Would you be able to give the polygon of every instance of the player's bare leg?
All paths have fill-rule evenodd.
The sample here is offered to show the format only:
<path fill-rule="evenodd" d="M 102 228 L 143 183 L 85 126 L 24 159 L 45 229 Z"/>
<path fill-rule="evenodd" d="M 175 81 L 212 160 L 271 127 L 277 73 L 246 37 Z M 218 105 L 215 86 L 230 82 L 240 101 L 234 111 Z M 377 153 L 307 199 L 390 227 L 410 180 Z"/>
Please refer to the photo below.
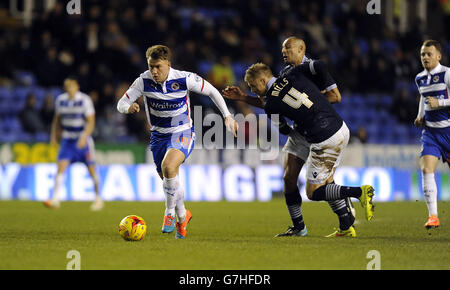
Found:
<path fill-rule="evenodd" d="M 98 211 L 104 208 L 104 203 L 102 199 L 101 198 L 99 190 L 99 181 L 97 172 L 96 167 L 94 164 L 92 164 L 88 166 L 88 170 L 93 181 L 94 185 L 95 194 L 96 196 L 94 201 L 91 205 L 91 210 L 94 211 Z"/>
<path fill-rule="evenodd" d="M 439 159 L 432 155 L 425 155 L 420 158 L 420 163 L 422 174 L 422 187 L 429 214 L 428 219 L 424 226 L 428 229 L 438 227 L 440 226 L 440 222 L 438 218 L 437 205 L 437 188 L 434 173 L 438 163 Z"/>
<path fill-rule="evenodd" d="M 57 173 L 55 177 L 55 184 L 52 197 L 48 200 L 44 202 L 44 205 L 50 208 L 52 208 L 56 209 L 60 207 L 60 198 L 59 194 L 64 182 L 64 174 L 67 168 L 70 164 L 70 160 L 61 160 L 57 162 Z"/>

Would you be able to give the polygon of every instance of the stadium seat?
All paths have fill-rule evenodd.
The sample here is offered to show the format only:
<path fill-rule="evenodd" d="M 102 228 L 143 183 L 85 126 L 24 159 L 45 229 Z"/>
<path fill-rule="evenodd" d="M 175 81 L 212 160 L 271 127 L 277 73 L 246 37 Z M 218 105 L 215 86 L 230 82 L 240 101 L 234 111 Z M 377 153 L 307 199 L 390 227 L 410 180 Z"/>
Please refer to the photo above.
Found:
<path fill-rule="evenodd" d="M 58 87 L 52 87 L 48 89 L 48 93 L 49 93 L 55 97 L 65 92 L 64 91 L 64 90 Z"/>
<path fill-rule="evenodd" d="M 37 142 L 48 142 L 49 140 L 49 134 L 44 132 L 39 132 L 34 135 L 34 141 Z"/>
<path fill-rule="evenodd" d="M 241 80 L 244 78 L 245 72 L 248 66 L 249 65 L 242 64 L 244 63 L 234 62 L 236 63 L 232 63 L 232 68 L 235 75 L 236 80 Z"/>
<path fill-rule="evenodd" d="M 387 55 L 393 55 L 395 51 L 398 47 L 397 43 L 391 40 L 386 40 L 381 42 L 380 46 L 384 52 L 385 51 Z"/>
<path fill-rule="evenodd" d="M 11 98 L 13 97 L 13 93 L 11 89 L 4 87 L 0 87 L 0 100 L 5 99 Z"/>
<path fill-rule="evenodd" d="M 37 83 L 35 75 L 31 72 L 25 71 L 17 71 L 14 76 L 17 82 L 25 86 L 33 86 Z"/>
<path fill-rule="evenodd" d="M 208 61 L 200 61 L 198 65 L 199 74 L 204 77 L 206 78 L 206 77 L 211 69 L 212 65 L 212 63 Z"/>
<path fill-rule="evenodd" d="M 369 51 L 369 45 L 366 39 L 358 39 L 358 43 L 362 54 L 367 54 Z"/>
<path fill-rule="evenodd" d="M 379 104 L 384 107 L 390 107 L 392 105 L 394 98 L 393 96 L 387 95 L 381 95 L 379 101 L 380 99 L 380 103 Z"/>

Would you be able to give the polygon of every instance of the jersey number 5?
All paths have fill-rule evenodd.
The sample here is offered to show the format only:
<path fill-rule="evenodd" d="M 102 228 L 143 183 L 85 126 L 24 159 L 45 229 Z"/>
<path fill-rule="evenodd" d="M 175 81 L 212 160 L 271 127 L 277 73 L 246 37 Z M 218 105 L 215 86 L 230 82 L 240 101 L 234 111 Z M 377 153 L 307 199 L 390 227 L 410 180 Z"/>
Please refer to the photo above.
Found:
<path fill-rule="evenodd" d="M 283 98 L 284 99 L 281 100 L 290 106 L 295 109 L 297 109 L 304 105 L 309 109 L 313 104 L 314 103 L 310 100 L 308 95 L 304 93 L 299 92 L 298 90 L 292 87 L 288 92 Z"/>

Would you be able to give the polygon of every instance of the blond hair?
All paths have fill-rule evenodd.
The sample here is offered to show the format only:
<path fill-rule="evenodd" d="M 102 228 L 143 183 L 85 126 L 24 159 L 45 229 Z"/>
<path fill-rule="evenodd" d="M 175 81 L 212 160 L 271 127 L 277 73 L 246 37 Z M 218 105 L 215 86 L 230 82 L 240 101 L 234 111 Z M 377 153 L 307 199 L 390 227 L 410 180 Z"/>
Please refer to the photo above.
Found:
<path fill-rule="evenodd" d="M 253 82 L 258 76 L 263 75 L 269 77 L 273 76 L 272 72 L 269 66 L 263 63 L 256 63 L 252 65 L 246 70 L 244 80 L 246 83 Z"/>
<path fill-rule="evenodd" d="M 162 45 L 155 45 L 150 47 L 149 47 L 146 52 L 146 58 L 149 59 L 149 58 L 154 59 L 159 59 L 171 61 L 171 51 L 169 47 Z"/>

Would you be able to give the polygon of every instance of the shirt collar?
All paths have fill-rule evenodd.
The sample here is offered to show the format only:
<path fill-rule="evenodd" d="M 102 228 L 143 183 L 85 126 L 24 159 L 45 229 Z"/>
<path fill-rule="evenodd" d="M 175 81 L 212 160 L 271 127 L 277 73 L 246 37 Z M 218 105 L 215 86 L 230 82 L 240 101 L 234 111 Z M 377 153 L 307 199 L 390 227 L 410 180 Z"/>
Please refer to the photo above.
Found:
<path fill-rule="evenodd" d="M 266 86 L 267 88 L 268 91 L 272 86 L 276 80 L 275 76 L 274 78 L 273 76 L 268 82 Z"/>
<path fill-rule="evenodd" d="M 304 63 L 310 60 L 309 59 L 308 56 L 307 58 L 305 54 L 302 59 L 301 63 Z"/>
<path fill-rule="evenodd" d="M 441 65 L 439 62 L 438 64 L 435 68 L 430 71 L 427 71 L 428 76 L 429 75 L 434 74 L 440 71 L 441 69 Z"/>

